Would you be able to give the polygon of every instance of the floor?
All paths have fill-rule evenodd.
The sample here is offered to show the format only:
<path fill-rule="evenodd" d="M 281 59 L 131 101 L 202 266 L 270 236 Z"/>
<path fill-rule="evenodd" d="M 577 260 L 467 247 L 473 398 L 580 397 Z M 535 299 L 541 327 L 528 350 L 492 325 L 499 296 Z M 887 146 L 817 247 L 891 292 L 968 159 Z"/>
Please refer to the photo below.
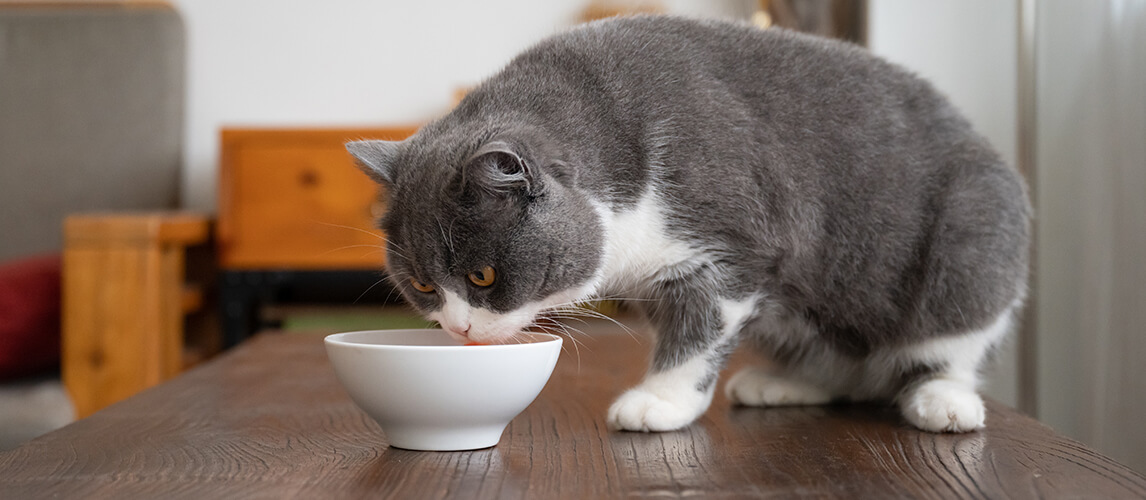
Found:
<path fill-rule="evenodd" d="M 74 420 L 74 411 L 70 400 L 59 379 L 55 377 L 42 377 L 7 382 L 0 384 L 0 451 L 12 449 L 26 441 L 45 433 L 66 425 Z"/>

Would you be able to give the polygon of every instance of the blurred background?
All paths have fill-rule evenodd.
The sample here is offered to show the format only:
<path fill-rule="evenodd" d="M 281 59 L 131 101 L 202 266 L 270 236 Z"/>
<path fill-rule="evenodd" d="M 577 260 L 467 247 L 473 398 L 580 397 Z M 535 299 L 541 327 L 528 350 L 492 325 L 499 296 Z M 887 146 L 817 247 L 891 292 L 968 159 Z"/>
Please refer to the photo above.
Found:
<path fill-rule="evenodd" d="M 243 236 L 265 229 L 283 239 L 262 242 L 277 249 L 302 238 L 267 216 L 285 206 L 331 216 L 322 225 L 368 226 L 375 205 L 342 207 L 341 198 L 373 199 L 373 192 L 342 196 L 365 178 L 331 173 L 348 166 L 337 145 L 347 137 L 401 136 L 449 110 L 460 94 L 539 39 L 587 20 L 617 13 L 656 12 L 778 25 L 851 40 L 932 80 L 1028 179 L 1038 216 L 1031 298 L 1024 325 L 991 368 L 987 393 L 1137 469 L 1146 472 L 1146 366 L 1146 200 L 1146 2 L 1138 0 L 785 0 L 537 1 L 518 0 L 410 2 L 357 0 L 177 0 L 161 1 L 0 2 L 0 418 L 1 450 L 176 374 L 264 327 L 307 330 L 411 322 L 401 311 L 316 313 L 304 306 L 284 307 L 283 302 L 386 303 L 386 292 L 372 289 L 379 278 L 360 269 L 381 256 L 358 253 L 338 263 L 325 256 L 347 246 L 372 244 L 370 237 L 307 252 L 300 260 L 245 261 Z M 121 328 L 95 305 L 161 310 L 154 323 Z M 151 373 L 107 373 L 132 355 L 166 359 Z M 113 279 L 150 275 L 176 283 L 166 288 L 113 288 Z M 121 331 L 142 331 L 141 353 L 120 353 L 106 346 L 137 343 Z M 143 219 L 107 219 L 125 210 Z M 131 255 L 123 253 L 125 237 L 137 246 Z"/>

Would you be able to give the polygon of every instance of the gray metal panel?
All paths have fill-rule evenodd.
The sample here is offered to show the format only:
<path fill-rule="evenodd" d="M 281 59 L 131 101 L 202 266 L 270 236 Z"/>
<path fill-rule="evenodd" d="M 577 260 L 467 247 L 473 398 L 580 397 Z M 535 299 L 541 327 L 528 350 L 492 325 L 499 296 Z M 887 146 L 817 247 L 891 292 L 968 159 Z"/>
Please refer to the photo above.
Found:
<path fill-rule="evenodd" d="M 33 7 L 0 5 L 0 260 L 30 253 L 57 251 L 61 245 L 61 220 L 66 214 L 85 210 L 174 208 L 177 204 L 182 156 L 185 54 L 184 26 L 175 9 L 157 4 L 139 6 Z"/>

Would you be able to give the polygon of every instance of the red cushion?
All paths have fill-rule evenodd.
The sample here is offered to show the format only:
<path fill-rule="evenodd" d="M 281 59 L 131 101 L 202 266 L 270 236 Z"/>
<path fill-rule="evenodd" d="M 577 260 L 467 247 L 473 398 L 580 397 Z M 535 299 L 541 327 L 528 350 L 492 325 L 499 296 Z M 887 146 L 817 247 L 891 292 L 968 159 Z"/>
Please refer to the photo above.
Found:
<path fill-rule="evenodd" d="M 47 255 L 0 263 L 0 380 L 39 373 L 58 366 L 60 357 L 61 277 L 61 259 L 59 255 Z"/>

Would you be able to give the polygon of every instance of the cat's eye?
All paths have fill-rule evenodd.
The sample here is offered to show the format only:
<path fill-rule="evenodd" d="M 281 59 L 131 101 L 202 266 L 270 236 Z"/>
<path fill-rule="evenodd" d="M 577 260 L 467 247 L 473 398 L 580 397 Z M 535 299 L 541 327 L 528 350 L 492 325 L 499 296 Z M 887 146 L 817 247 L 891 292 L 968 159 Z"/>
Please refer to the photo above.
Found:
<path fill-rule="evenodd" d="M 469 274 L 468 277 L 473 284 L 482 287 L 487 287 L 492 285 L 495 280 L 495 274 L 494 269 L 490 266 L 486 266 L 478 271 Z"/>
<path fill-rule="evenodd" d="M 419 281 L 415 278 L 411 277 L 410 280 L 411 285 L 417 290 L 424 293 L 429 293 L 434 291 L 434 287 L 431 285 L 425 284 Z"/>

